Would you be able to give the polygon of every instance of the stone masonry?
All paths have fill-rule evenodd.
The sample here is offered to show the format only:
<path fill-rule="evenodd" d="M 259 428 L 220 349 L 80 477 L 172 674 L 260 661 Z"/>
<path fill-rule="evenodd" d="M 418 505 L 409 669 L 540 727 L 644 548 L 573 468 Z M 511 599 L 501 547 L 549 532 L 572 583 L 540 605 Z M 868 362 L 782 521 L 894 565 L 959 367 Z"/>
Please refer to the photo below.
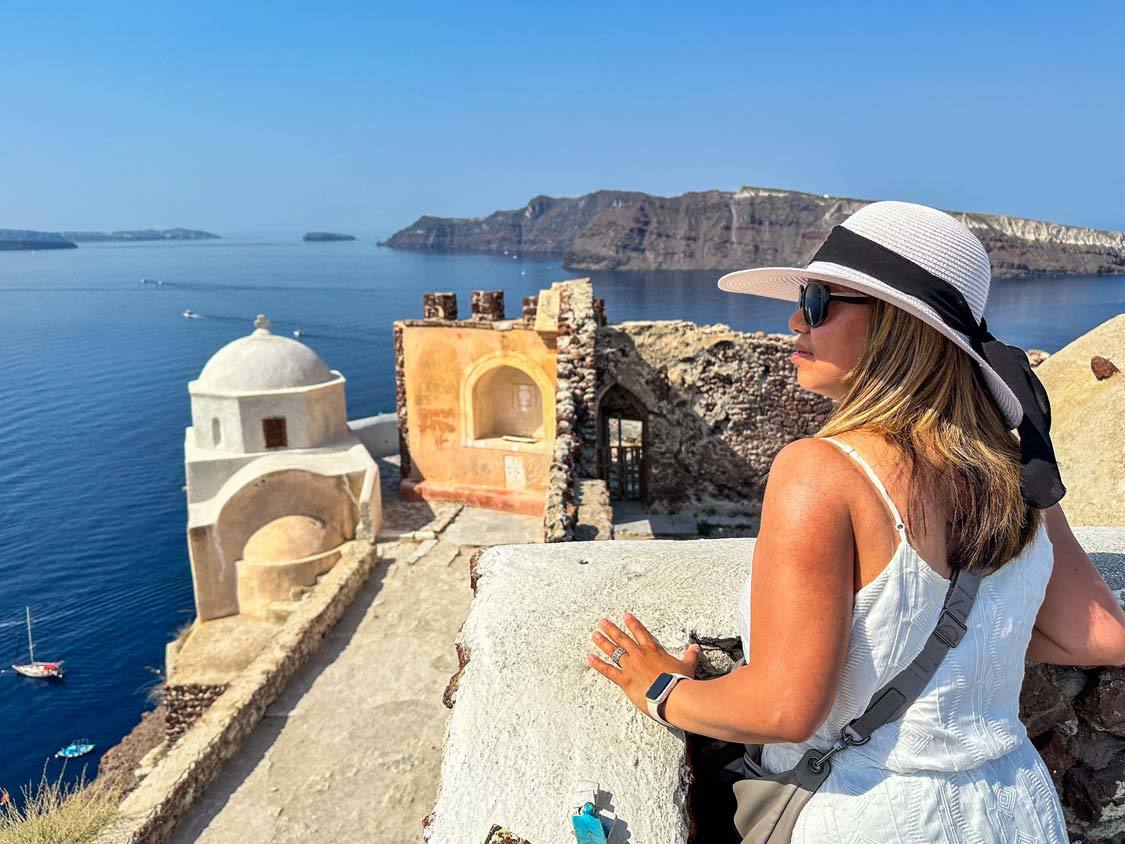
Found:
<path fill-rule="evenodd" d="M 1028 662 L 1021 696 L 1021 717 L 1051 774 L 1063 805 L 1073 842 L 1117 842 L 1125 839 L 1125 794 L 1121 791 L 1125 778 L 1125 670 L 1113 668 L 1083 668 L 1046 665 Z"/>
<path fill-rule="evenodd" d="M 544 521 L 546 542 L 568 541 L 574 539 L 578 516 L 578 508 L 575 496 L 579 480 L 596 476 L 595 460 L 597 436 L 596 405 L 596 357 L 597 324 L 592 285 L 584 279 L 560 285 L 556 410 L 556 439 L 551 467 Z"/>
<path fill-rule="evenodd" d="M 165 734 L 168 744 L 173 744 L 189 729 L 227 688 L 227 684 L 183 684 L 165 686 L 163 701 L 166 713 L 165 718 Z"/>
<path fill-rule="evenodd" d="M 522 317 L 524 321 L 534 325 L 538 308 L 538 296 L 528 296 L 523 298 L 522 307 Z"/>
<path fill-rule="evenodd" d="M 831 401 L 800 388 L 791 362 L 792 340 L 784 335 L 745 334 L 721 325 L 700 326 L 682 321 L 626 322 L 598 329 L 597 360 L 601 390 L 616 384 L 629 392 L 648 413 L 645 449 L 650 509 L 657 511 L 709 506 L 717 510 L 745 508 L 759 501 L 765 477 L 776 453 L 789 442 L 817 431 L 832 408 Z"/>
<path fill-rule="evenodd" d="M 471 310 L 473 319 L 488 321 L 504 320 L 505 315 L 504 290 L 487 291 L 475 290 L 471 292 Z"/>
<path fill-rule="evenodd" d="M 398 432 L 401 472 L 403 476 L 409 476 L 411 469 L 411 463 L 408 439 L 408 421 L 405 371 L 403 347 L 403 327 L 396 323 L 393 328 L 393 347 L 395 355 L 395 373 L 396 409 L 398 420 Z M 456 298 L 454 298 L 452 311 L 456 315 Z M 428 303 L 424 298 L 424 310 Z"/>
<path fill-rule="evenodd" d="M 423 294 L 423 319 L 455 320 L 458 318 L 458 308 L 456 294 L 448 292 L 429 292 Z"/>

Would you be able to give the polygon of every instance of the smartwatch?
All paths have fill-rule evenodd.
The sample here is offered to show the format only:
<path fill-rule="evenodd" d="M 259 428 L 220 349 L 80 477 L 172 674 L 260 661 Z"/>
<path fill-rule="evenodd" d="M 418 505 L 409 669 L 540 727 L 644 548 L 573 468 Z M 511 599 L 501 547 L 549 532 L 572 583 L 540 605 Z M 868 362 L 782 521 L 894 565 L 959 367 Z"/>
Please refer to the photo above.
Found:
<path fill-rule="evenodd" d="M 650 716 L 659 723 L 667 727 L 676 729 L 673 725 L 664 719 L 659 712 L 660 705 L 664 702 L 678 682 L 683 679 L 690 679 L 686 675 L 665 673 L 659 675 L 646 692 L 647 711 Z"/>

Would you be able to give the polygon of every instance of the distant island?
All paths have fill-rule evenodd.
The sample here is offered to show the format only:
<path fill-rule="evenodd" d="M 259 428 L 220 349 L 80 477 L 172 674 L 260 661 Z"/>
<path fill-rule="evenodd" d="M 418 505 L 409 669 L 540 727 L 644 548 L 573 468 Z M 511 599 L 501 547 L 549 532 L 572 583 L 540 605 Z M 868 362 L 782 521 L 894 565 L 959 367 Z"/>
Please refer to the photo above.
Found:
<path fill-rule="evenodd" d="M 0 251 L 60 249 L 70 249 L 77 248 L 77 244 L 57 233 L 44 232 L 25 230 L 0 229 Z"/>
<path fill-rule="evenodd" d="M 603 190 L 575 198 L 534 197 L 522 208 L 494 212 L 486 217 L 454 218 L 425 215 L 379 245 L 418 251 L 561 255 L 565 268 L 581 270 L 619 270 L 688 269 L 727 270 L 760 266 L 805 264 L 833 226 L 870 201 L 776 189 L 744 187 L 735 192 L 711 190 L 664 198 L 639 192 Z M 987 248 L 995 277 L 1125 274 L 1125 234 L 1007 216 L 949 211 L 970 228 Z"/>
<path fill-rule="evenodd" d="M 122 230 L 109 232 L 93 231 L 67 231 L 60 233 L 63 237 L 76 242 L 139 241 L 220 239 L 219 235 L 204 231 L 181 228 L 173 228 L 161 230 L 152 229 L 134 230 Z"/>
<path fill-rule="evenodd" d="M 310 232 L 303 235 L 302 240 L 308 242 L 341 241 L 352 241 L 357 240 L 355 236 L 348 234 L 325 232 Z"/>

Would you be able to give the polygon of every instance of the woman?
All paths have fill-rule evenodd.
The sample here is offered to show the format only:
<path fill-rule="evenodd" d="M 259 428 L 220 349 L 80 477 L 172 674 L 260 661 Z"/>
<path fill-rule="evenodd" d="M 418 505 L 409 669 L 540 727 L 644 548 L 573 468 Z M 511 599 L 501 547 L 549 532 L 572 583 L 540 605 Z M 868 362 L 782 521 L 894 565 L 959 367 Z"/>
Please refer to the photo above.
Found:
<path fill-rule="evenodd" d="M 623 629 L 603 618 L 592 641 L 612 662 L 591 654 L 589 665 L 620 686 L 639 709 L 686 731 L 732 742 L 764 745 L 763 766 L 774 773 L 794 767 L 808 749 L 827 750 L 887 682 L 913 662 L 935 629 L 954 567 L 983 576 L 963 634 L 901 717 L 874 730 L 868 742 L 833 755 L 830 774 L 796 818 L 792 841 L 1067 841 L 1065 823 L 1050 777 L 1017 716 L 1025 658 L 1068 666 L 1125 664 L 1125 614 L 1073 536 L 1058 502 L 1064 493 L 1051 450 L 1047 399 L 1021 351 L 995 341 L 982 318 L 991 273 L 985 249 L 966 227 L 941 211 L 907 203 L 879 202 L 865 207 L 837 226 L 807 268 L 746 270 L 723 277 L 720 288 L 800 301 L 788 324 L 797 337 L 793 360 L 801 386 L 838 402 L 823 429 L 780 450 L 769 474 L 753 565 L 738 611 L 747 664 L 713 681 L 691 680 L 699 657 L 698 645 L 677 659 L 663 650 L 638 620 L 626 612 Z M 657 679 L 672 690 L 650 710 L 646 695 Z"/>

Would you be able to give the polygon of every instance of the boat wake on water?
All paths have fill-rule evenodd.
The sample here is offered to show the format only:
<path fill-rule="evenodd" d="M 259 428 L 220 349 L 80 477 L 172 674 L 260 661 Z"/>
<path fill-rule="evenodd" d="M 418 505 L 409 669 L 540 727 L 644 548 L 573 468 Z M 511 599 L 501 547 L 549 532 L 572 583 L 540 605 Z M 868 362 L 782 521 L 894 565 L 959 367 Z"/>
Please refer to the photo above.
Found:
<path fill-rule="evenodd" d="M 364 337 L 358 332 L 350 335 L 337 333 L 340 327 L 325 323 L 291 322 L 271 318 L 271 325 L 277 329 L 285 329 L 287 333 L 299 339 L 303 338 L 338 341 L 348 343 L 355 343 L 366 342 Z M 199 313 L 188 309 L 182 313 L 183 318 L 194 319 L 199 319 L 243 325 L 248 321 L 248 317 L 228 315 Z"/>

